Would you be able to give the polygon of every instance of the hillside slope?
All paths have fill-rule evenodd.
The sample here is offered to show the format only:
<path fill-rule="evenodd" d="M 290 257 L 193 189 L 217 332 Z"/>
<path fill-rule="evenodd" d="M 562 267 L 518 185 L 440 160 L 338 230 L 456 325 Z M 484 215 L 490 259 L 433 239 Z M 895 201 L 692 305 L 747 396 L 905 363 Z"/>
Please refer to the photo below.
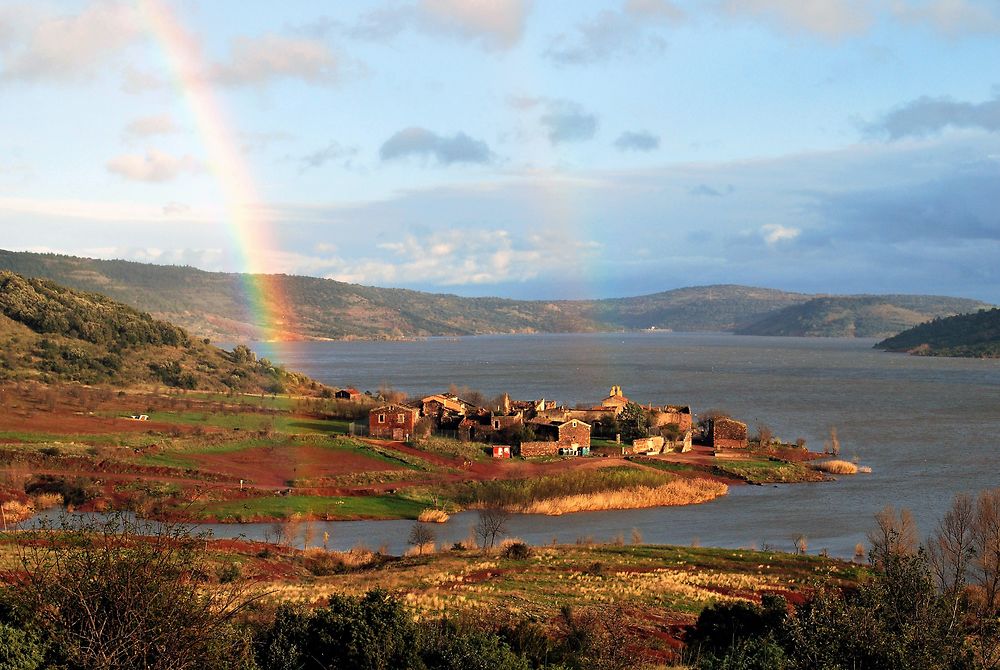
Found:
<path fill-rule="evenodd" d="M 1000 309 L 993 309 L 934 320 L 917 326 L 877 343 L 876 347 L 887 351 L 908 352 L 920 355 L 999 358 L 1000 354 Z"/>
<path fill-rule="evenodd" d="M 885 338 L 929 320 L 977 310 L 988 306 L 979 301 L 937 296 L 885 295 L 873 296 L 820 297 L 778 311 L 746 327 L 737 330 L 737 334 L 791 336 Z"/>
<path fill-rule="evenodd" d="M 286 299 L 278 311 L 278 339 L 392 338 L 507 333 L 556 332 L 603 332 L 652 328 L 680 331 L 734 331 L 751 334 L 872 336 L 890 334 L 933 317 L 977 309 L 983 304 L 959 299 L 912 296 L 876 296 L 818 299 L 831 301 L 854 301 L 849 308 L 842 302 L 838 309 L 848 315 L 818 314 L 796 318 L 796 307 L 809 304 L 814 296 L 771 289 L 729 285 L 682 288 L 643 296 L 598 300 L 514 300 L 492 297 L 470 298 L 402 289 L 370 287 L 311 277 L 267 275 L 266 282 Z M 163 320 L 180 325 L 198 336 L 227 341 L 258 339 L 263 323 L 246 300 L 248 275 L 208 272 L 192 268 L 0 250 L 0 267 L 27 276 L 47 278 L 65 286 L 105 294 Z M 882 301 L 857 312 L 857 303 L 865 300 Z"/>
<path fill-rule="evenodd" d="M 279 316 L 284 339 L 371 338 L 537 332 L 589 332 L 656 327 L 684 331 L 726 331 L 751 322 L 775 310 L 809 300 L 807 295 L 731 285 L 679 289 L 640 297 L 604 300 L 556 301 L 529 301 L 488 297 L 470 298 L 400 289 L 370 287 L 311 277 L 272 275 L 268 278 L 288 300 Z M 99 292 L 185 328 L 198 335 L 227 340 L 251 339 L 260 325 L 245 299 L 245 275 L 204 271 L 189 267 L 166 266 L 0 250 L 0 267 L 28 276 L 46 278 L 76 289 Z"/>
<path fill-rule="evenodd" d="M 8 271 L 0 271 L 0 380 L 34 379 L 45 382 L 68 381 L 90 384 L 113 384 L 120 387 L 158 386 L 219 391 L 231 390 L 251 393 L 292 391 L 302 393 L 320 390 L 321 386 L 301 375 L 290 373 L 256 356 L 243 346 L 227 352 L 191 336 L 182 329 L 99 294 L 71 290 L 47 280 L 26 278 Z"/>

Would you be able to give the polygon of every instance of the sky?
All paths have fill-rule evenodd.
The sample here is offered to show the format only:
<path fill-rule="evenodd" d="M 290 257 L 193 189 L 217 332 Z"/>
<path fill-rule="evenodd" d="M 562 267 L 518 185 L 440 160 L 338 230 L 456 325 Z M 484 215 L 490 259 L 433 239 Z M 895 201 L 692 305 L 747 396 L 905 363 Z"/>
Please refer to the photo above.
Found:
<path fill-rule="evenodd" d="M 735 283 L 814 293 L 931 293 L 1000 300 L 1000 3 L 993 0 L 379 0 L 346 2 L 195 0 L 0 0 L 0 248 L 187 265 L 209 270 L 302 274 L 365 284 L 453 293 L 542 299 L 629 296 L 695 285 Z"/>

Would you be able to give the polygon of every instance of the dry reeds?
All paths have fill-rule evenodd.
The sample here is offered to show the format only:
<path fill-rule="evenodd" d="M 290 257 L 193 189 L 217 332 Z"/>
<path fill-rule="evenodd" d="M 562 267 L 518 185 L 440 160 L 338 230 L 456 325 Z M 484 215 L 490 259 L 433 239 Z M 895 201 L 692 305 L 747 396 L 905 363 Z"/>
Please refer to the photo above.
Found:
<path fill-rule="evenodd" d="M 448 521 L 450 517 L 449 514 L 442 510 L 433 508 L 427 508 L 420 513 L 418 517 L 418 522 L 431 523 L 444 523 Z"/>
<path fill-rule="evenodd" d="M 857 465 L 849 461 L 841 460 L 830 460 L 814 463 L 810 466 L 814 469 L 831 474 L 846 475 L 852 475 L 858 473 L 859 469 Z"/>
<path fill-rule="evenodd" d="M 7 524 L 15 523 L 19 523 L 31 517 L 35 511 L 34 507 L 29 503 L 24 503 L 16 500 L 2 502 L 3 516 Z"/>
<path fill-rule="evenodd" d="M 35 509 L 39 510 L 62 506 L 64 503 L 64 499 L 61 494 L 53 493 L 43 493 L 36 495 L 33 499 L 33 504 Z"/>
<path fill-rule="evenodd" d="M 513 506 L 511 512 L 530 514 L 560 515 L 575 512 L 620 509 L 635 509 L 662 506 L 673 506 L 695 504 L 709 501 L 728 492 L 728 486 L 709 479 L 679 479 L 657 487 L 639 486 L 616 490 L 565 496 L 534 501 L 526 504 Z"/>
<path fill-rule="evenodd" d="M 433 540 L 425 543 L 407 548 L 404 553 L 404 556 L 408 557 L 434 554 L 437 550 L 437 545 Z"/>

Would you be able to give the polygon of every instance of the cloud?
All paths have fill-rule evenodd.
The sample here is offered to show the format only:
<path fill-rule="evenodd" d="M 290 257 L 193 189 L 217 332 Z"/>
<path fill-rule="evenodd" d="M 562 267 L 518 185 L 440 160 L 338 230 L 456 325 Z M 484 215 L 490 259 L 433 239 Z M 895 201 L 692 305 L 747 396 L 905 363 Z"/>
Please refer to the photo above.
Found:
<path fill-rule="evenodd" d="M 555 36 L 543 55 L 558 65 L 580 65 L 603 61 L 620 54 L 632 54 L 644 49 L 660 50 L 666 45 L 660 36 L 648 34 L 651 29 L 663 24 L 675 23 L 685 16 L 675 4 L 666 0 L 628 0 L 621 10 L 604 10 L 592 18 L 578 24 L 571 34 L 563 33 Z"/>
<path fill-rule="evenodd" d="M 767 224 L 761 227 L 761 235 L 766 243 L 771 247 L 781 242 L 794 240 L 802 233 L 801 229 L 789 226 L 778 224 Z"/>
<path fill-rule="evenodd" d="M 439 231 L 432 240 L 408 233 L 395 241 L 378 244 L 377 248 L 386 253 L 380 257 L 370 256 L 351 261 L 337 260 L 338 267 L 326 276 L 344 282 L 392 286 L 418 278 L 423 285 L 445 287 L 493 285 L 510 282 L 525 282 L 535 278 L 543 271 L 556 271 L 565 266 L 569 267 L 600 248 L 595 242 L 573 238 L 535 235 L 517 236 L 505 229 L 485 229 L 452 228 Z"/>
<path fill-rule="evenodd" d="M 641 130 L 639 131 L 628 131 L 624 132 L 615 140 L 614 144 L 617 149 L 621 151 L 635 151 L 648 152 L 658 149 L 660 145 L 660 137 L 647 131 Z"/>
<path fill-rule="evenodd" d="M 418 127 L 410 127 L 399 131 L 384 142 L 380 149 L 380 158 L 384 161 L 416 155 L 426 158 L 433 157 L 439 164 L 448 165 L 455 163 L 475 163 L 484 164 L 492 162 L 494 155 L 486 143 L 472 138 L 462 132 L 450 137 L 439 135 L 429 130 Z"/>
<path fill-rule="evenodd" d="M 129 180 L 154 183 L 170 181 L 185 172 L 193 172 L 200 169 L 200 163 L 190 156 L 176 157 L 150 148 L 144 155 L 124 155 L 113 158 L 106 165 L 108 171 Z"/>
<path fill-rule="evenodd" d="M 1000 17 L 996 3 L 986 2 L 977 2 L 973 0 L 928 0 L 918 3 L 895 0 L 892 5 L 892 12 L 898 18 L 906 22 L 928 26 L 940 33 L 950 37 L 971 34 L 990 34 L 1000 33 Z"/>
<path fill-rule="evenodd" d="M 586 112 L 579 103 L 565 100 L 546 100 L 547 111 L 540 117 L 540 121 L 547 130 L 548 138 L 552 144 L 585 141 L 592 139 L 596 134 L 598 123 L 596 115 Z"/>
<path fill-rule="evenodd" d="M 181 202 L 171 201 L 164 205 L 162 209 L 164 215 L 169 216 L 180 216 L 190 214 L 192 210 L 190 206 Z"/>
<path fill-rule="evenodd" d="M 55 15 L 41 10 L 36 4 L 18 3 L 5 7 L 0 13 L 0 34 L 7 33 L 7 38 L 0 41 L 0 51 L 5 52 L 0 79 L 11 81 L 71 81 L 90 77 L 119 50 L 142 37 L 142 24 L 138 9 L 131 3 L 107 1 L 90 2 L 79 13 Z"/>
<path fill-rule="evenodd" d="M 302 37 L 290 37 L 273 34 L 267 34 L 255 37 L 237 37 L 231 43 L 228 59 L 211 67 L 209 73 L 212 79 L 224 85 L 237 86 L 258 85 L 281 79 L 296 79 L 312 84 L 329 84 L 336 81 L 340 68 L 340 63 L 328 46 L 323 41 Z"/>
<path fill-rule="evenodd" d="M 759 21 L 793 34 L 812 34 L 831 40 L 838 40 L 865 34 L 881 21 L 898 23 L 927 28 L 951 38 L 967 35 L 1000 33 L 1000 8 L 993 2 L 976 0 L 719 0 L 719 8 L 729 16 Z"/>
<path fill-rule="evenodd" d="M 789 32 L 806 32 L 832 39 L 838 39 L 866 32 L 875 22 L 875 11 L 877 0 L 722 0 L 722 10 L 729 15 L 759 20 L 776 25 Z"/>
<path fill-rule="evenodd" d="M 867 126 L 867 131 L 874 135 L 885 135 L 894 140 L 909 136 L 927 136 L 941 131 L 948 127 L 959 128 L 972 128 L 995 132 L 1000 131 L 1000 94 L 991 99 L 980 103 L 959 102 L 945 97 L 922 97 L 906 104 L 885 115 L 881 120 Z"/>
<path fill-rule="evenodd" d="M 319 150 L 301 157 L 300 162 L 300 171 L 303 172 L 312 168 L 319 168 L 329 162 L 344 159 L 342 165 L 346 168 L 350 167 L 352 163 L 352 159 L 358 154 L 359 149 L 353 146 L 347 147 L 333 141 L 325 147 Z"/>
<path fill-rule="evenodd" d="M 361 22 L 348 33 L 355 37 L 378 40 L 390 38 L 408 28 L 434 35 L 445 35 L 476 43 L 488 50 L 507 50 L 519 43 L 525 30 L 528 15 L 533 5 L 533 0 L 420 0 L 415 3 L 389 5 L 362 16 Z"/>
<path fill-rule="evenodd" d="M 699 184 L 689 190 L 689 194 L 694 196 L 713 197 L 723 197 L 732 194 L 735 190 L 734 186 L 730 184 L 721 189 L 718 189 L 706 184 Z"/>
<path fill-rule="evenodd" d="M 162 114 L 158 115 L 142 117 L 133 120 L 124 128 L 124 133 L 127 137 L 134 138 L 145 138 L 158 135 L 162 135 L 176 133 L 179 129 L 171 115 L 167 114 Z"/>

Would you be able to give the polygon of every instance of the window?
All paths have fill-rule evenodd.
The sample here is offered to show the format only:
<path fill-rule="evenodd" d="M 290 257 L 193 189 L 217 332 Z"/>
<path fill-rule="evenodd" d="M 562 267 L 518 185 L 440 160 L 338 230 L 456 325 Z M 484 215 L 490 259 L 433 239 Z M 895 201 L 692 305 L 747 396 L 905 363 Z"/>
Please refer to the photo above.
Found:
<path fill-rule="evenodd" d="M 379 414 L 378 417 L 378 423 L 385 423 L 386 421 L 386 415 L 384 414 Z"/>
<path fill-rule="evenodd" d="M 500 421 L 498 420 L 494 420 L 493 425 L 493 426 L 495 430 L 499 430 L 500 428 Z"/>
<path fill-rule="evenodd" d="M 578 422 L 575 420 L 573 420 L 571 425 L 574 429 L 575 428 L 578 426 Z"/>
<path fill-rule="evenodd" d="M 405 423 L 405 415 L 404 413 L 400 413 L 398 414 L 397 415 L 397 423 L 401 424 Z"/>

